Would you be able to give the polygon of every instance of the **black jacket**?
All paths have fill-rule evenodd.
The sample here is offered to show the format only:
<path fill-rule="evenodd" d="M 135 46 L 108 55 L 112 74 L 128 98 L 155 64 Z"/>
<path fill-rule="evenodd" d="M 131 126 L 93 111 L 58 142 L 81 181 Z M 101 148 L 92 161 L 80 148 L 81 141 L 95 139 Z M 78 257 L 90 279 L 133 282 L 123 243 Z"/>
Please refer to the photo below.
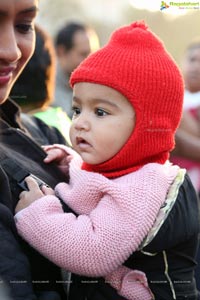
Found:
<path fill-rule="evenodd" d="M 22 190 L 13 177 L 21 170 L 38 176 L 50 186 L 53 188 L 59 182 L 68 180 L 58 169 L 54 164 L 47 165 L 43 163 L 45 154 L 39 144 L 65 143 L 64 139 L 57 129 L 48 126 L 38 119 L 34 118 L 24 117 L 23 122 L 20 120 L 18 108 L 12 101 L 8 100 L 0 107 L 0 203 L 0 279 L 6 282 L 10 289 L 10 295 L 13 300 L 29 300 L 42 299 L 55 300 L 66 299 L 62 284 L 58 284 L 61 280 L 60 269 L 40 255 L 18 236 L 13 217 L 15 207 L 18 200 L 19 194 Z M 17 168 L 10 174 L 5 171 L 5 166 L 2 166 L 6 159 L 11 159 L 11 163 L 17 163 Z M 59 292 L 60 298 L 54 291 Z M 53 291 L 48 293 L 45 291 Z"/>

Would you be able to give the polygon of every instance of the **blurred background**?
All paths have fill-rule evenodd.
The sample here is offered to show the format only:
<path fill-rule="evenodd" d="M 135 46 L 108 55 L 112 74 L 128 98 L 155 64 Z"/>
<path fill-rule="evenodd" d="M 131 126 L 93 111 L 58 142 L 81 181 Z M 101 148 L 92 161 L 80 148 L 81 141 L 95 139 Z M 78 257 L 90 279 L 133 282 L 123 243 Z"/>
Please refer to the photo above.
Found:
<path fill-rule="evenodd" d="M 40 0 L 40 13 L 37 21 L 47 30 L 53 38 L 60 27 L 67 21 L 80 21 L 94 28 L 98 35 L 100 43 L 102 47 L 107 41 L 112 31 L 122 25 L 127 24 L 136 20 L 145 20 L 149 26 L 164 42 L 166 47 L 179 65 L 186 45 L 195 37 L 200 35 L 200 13 L 199 2 L 189 2 L 195 4 L 188 7 L 182 7 L 169 5 L 173 2 L 166 2 L 155 0 L 85 0 Z M 164 4 L 170 7 L 161 9 Z"/>

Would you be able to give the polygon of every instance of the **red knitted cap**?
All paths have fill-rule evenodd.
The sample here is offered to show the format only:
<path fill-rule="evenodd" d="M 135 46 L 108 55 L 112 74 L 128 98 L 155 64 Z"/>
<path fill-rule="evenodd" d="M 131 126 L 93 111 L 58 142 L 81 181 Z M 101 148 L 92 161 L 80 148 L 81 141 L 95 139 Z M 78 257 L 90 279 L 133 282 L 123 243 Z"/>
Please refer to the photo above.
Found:
<path fill-rule="evenodd" d="M 183 82 L 181 74 L 177 66 L 164 47 L 163 43 L 150 31 L 143 21 L 132 23 L 131 25 L 120 28 L 113 33 L 107 45 L 102 48 L 85 59 L 72 74 L 70 80 L 72 87 L 79 82 L 87 82 L 105 85 L 115 89 L 125 96 L 133 106 L 136 113 L 136 121 L 134 130 L 127 142 L 119 152 L 111 159 L 101 164 L 93 165 L 83 163 L 82 169 L 90 171 L 98 172 L 109 178 L 116 177 L 126 174 L 138 169 L 146 163 L 155 162 L 163 164 L 169 158 L 169 152 L 174 148 L 174 135 L 179 123 L 182 111 L 183 93 Z"/>

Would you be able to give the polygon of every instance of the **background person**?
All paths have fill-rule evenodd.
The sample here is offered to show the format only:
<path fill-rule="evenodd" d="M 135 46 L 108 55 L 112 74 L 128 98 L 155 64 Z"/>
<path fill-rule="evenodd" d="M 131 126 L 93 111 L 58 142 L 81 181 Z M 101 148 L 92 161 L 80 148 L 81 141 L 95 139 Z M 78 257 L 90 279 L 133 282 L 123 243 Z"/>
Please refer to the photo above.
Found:
<path fill-rule="evenodd" d="M 198 195 L 200 195 L 200 38 L 196 38 L 189 44 L 185 51 L 182 66 L 182 70 L 184 78 L 185 84 L 184 102 L 182 119 L 179 127 L 176 133 L 176 146 L 173 152 L 171 158 L 172 162 L 177 163 L 182 167 L 187 169 L 187 173 L 188 172 Z M 196 270 L 195 270 L 197 286 L 200 291 L 200 250 L 198 250 L 198 254 L 197 258 L 198 264 Z"/>
<path fill-rule="evenodd" d="M 176 134 L 176 147 L 173 153 L 172 159 L 175 163 L 179 163 L 179 165 L 186 168 L 196 189 L 198 194 L 200 191 L 200 39 L 196 39 L 190 43 L 186 49 L 182 65 L 182 70 L 184 78 L 185 84 L 184 105 L 183 110 L 183 114 L 181 122 Z"/>
<path fill-rule="evenodd" d="M 63 27 L 59 30 L 57 34 L 55 39 L 55 43 L 57 58 L 57 72 L 56 83 L 55 98 L 54 105 L 61 107 L 71 118 L 72 114 L 71 104 L 72 102 L 72 90 L 69 84 L 69 78 L 73 70 L 93 51 L 97 50 L 98 46 L 98 38 L 95 32 L 90 28 L 80 23 L 74 22 L 69 22 Z"/>

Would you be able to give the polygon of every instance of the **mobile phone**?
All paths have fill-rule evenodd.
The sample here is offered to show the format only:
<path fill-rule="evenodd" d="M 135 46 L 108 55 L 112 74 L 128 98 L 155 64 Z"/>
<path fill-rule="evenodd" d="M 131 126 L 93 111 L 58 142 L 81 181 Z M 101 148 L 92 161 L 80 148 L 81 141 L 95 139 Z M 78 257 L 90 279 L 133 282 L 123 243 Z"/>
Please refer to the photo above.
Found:
<path fill-rule="evenodd" d="M 32 174 L 30 174 L 26 176 L 29 176 L 30 176 L 37 181 L 39 187 L 40 187 L 41 189 L 42 185 L 48 186 L 45 182 L 36 176 Z M 22 190 L 29 191 L 27 184 L 25 180 L 26 177 L 24 179 L 17 183 L 19 187 L 20 186 L 22 189 Z"/>

